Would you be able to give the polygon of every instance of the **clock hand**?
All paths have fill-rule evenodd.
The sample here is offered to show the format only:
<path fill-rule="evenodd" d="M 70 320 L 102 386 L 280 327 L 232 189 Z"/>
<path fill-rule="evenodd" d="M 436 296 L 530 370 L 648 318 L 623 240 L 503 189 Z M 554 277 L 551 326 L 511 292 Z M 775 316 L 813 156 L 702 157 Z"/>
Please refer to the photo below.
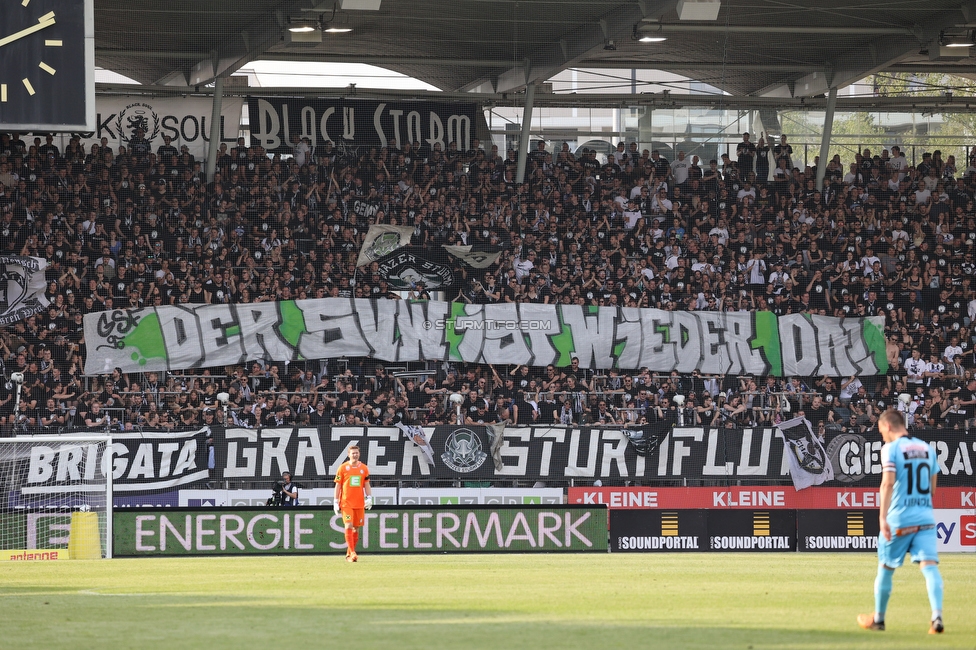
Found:
<path fill-rule="evenodd" d="M 22 30 L 4 38 L 0 39 L 0 47 L 1 47 L 34 33 L 51 26 L 55 24 L 55 20 L 52 14 L 50 19 Z"/>

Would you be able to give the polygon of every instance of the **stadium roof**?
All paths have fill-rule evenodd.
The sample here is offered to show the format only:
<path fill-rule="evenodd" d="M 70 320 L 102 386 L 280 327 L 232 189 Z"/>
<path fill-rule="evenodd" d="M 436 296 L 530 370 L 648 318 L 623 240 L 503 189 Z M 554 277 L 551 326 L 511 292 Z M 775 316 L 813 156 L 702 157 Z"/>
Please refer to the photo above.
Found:
<path fill-rule="evenodd" d="M 226 76 L 256 59 L 369 63 L 415 77 L 448 92 L 511 93 L 546 80 L 565 68 L 653 68 L 685 75 L 740 97 L 767 98 L 816 97 L 833 85 L 844 86 L 877 71 L 950 72 L 966 75 L 976 74 L 976 47 L 947 48 L 949 42 L 973 39 L 976 26 L 976 0 L 892 0 L 792 2 L 788 0 L 722 0 L 716 21 L 680 20 L 676 1 L 522 0 L 330 0 L 323 2 L 288 0 L 170 0 L 95 0 L 96 64 L 150 86 L 196 87 L 208 84 L 217 75 Z M 349 28 L 349 33 L 321 33 L 321 42 L 297 44 L 287 28 L 306 22 L 318 27 Z M 636 39 L 644 35 L 668 38 L 665 42 L 643 43 Z M 686 0 L 684 6 L 708 4 L 718 0 Z M 378 10 L 353 9 L 373 3 Z"/>

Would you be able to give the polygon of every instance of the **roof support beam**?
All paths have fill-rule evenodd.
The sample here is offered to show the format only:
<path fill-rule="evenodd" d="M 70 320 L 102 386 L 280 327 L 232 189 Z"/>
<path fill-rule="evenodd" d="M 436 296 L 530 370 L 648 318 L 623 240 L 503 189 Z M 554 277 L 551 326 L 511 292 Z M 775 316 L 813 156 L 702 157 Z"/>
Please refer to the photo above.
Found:
<path fill-rule="evenodd" d="M 268 52 L 261 55 L 257 60 L 278 61 L 313 62 L 346 63 L 359 63 L 379 66 L 406 65 L 483 67 L 496 67 L 511 66 L 511 59 L 470 59 L 427 57 L 408 57 L 357 55 L 339 53 L 323 54 L 316 53 L 313 55 L 300 53 L 280 52 Z"/>
<path fill-rule="evenodd" d="M 216 169 L 217 155 L 220 141 L 222 95 L 223 91 L 223 78 L 219 77 L 215 79 L 212 100 L 212 107 L 210 141 L 208 146 L 208 150 L 206 167 L 207 181 L 213 181 Z"/>
<path fill-rule="evenodd" d="M 654 109 L 689 108 L 744 110 L 765 108 L 784 110 L 825 110 L 826 97 L 790 98 L 667 93 L 615 94 L 558 94 L 536 93 L 533 103 L 535 107 L 604 108 L 648 107 Z M 976 108 L 976 96 L 963 96 L 956 94 L 952 96 L 902 97 L 881 97 L 867 96 L 837 97 L 837 111 L 914 111 L 932 113 L 973 112 Z M 499 106 L 524 107 L 524 97 L 520 94 L 469 93 L 357 88 L 354 96 L 359 99 L 449 101 L 475 102 L 483 106 Z M 96 88 L 98 95 L 197 96 L 212 96 L 212 89 L 198 86 L 150 86 L 127 84 L 100 84 Z M 311 89 L 304 87 L 269 88 L 224 89 L 224 96 L 292 97 L 299 96 L 331 98 L 349 97 L 349 89 Z"/>
<path fill-rule="evenodd" d="M 165 59 L 198 59 L 210 57 L 210 52 L 195 52 L 187 51 L 179 52 L 173 51 L 116 49 L 96 48 L 95 53 L 96 57 L 113 57 L 136 58 Z"/>
<path fill-rule="evenodd" d="M 810 73 L 795 80 L 792 93 L 786 83 L 759 90 L 756 94 L 771 97 L 783 97 L 790 92 L 794 96 L 807 97 L 826 93 L 830 87 L 843 87 L 890 66 L 917 50 L 919 43 L 926 43 L 936 38 L 943 29 L 951 27 L 964 21 L 963 13 L 959 8 L 939 14 L 924 24 L 913 28 L 911 37 L 900 38 L 880 37 L 858 46 L 858 52 L 846 51 L 825 62 L 823 71 Z M 865 50 L 870 56 L 865 57 Z"/>
<path fill-rule="evenodd" d="M 278 61 L 357 63 L 373 65 L 381 67 L 418 65 L 431 66 L 471 67 L 494 68 L 511 66 L 511 59 L 470 59 L 423 57 L 361 56 L 337 53 L 323 55 L 315 54 L 314 58 L 307 54 L 276 52 L 268 52 L 258 57 L 259 60 Z M 685 62 L 595 59 L 580 62 L 577 68 L 616 69 L 647 69 L 678 70 L 687 69 L 702 70 L 722 68 L 747 71 L 768 71 L 799 72 L 819 70 L 820 66 L 781 64 L 773 64 L 722 62 Z"/>
<path fill-rule="evenodd" d="M 517 160 L 516 183 L 520 184 L 524 182 L 528 151 L 532 116 L 535 93 L 535 85 L 531 84 L 526 89 L 524 98 L 525 102 L 522 120 Z"/>
<path fill-rule="evenodd" d="M 176 85 L 201 86 L 213 82 L 215 78 L 229 76 L 247 63 L 257 58 L 268 49 L 282 40 L 282 32 L 289 16 L 300 15 L 302 8 L 306 3 L 301 0 L 288 0 L 248 25 L 239 36 L 218 44 L 215 55 L 210 54 L 198 58 L 196 63 L 188 66 L 181 70 L 165 76 L 157 83 L 161 85 Z"/>
<path fill-rule="evenodd" d="M 835 111 L 837 102 L 837 87 L 833 86 L 828 91 L 825 113 L 825 117 L 816 176 L 816 189 L 822 192 L 826 169 Z"/>
<path fill-rule="evenodd" d="M 774 26 L 756 25 L 731 25 L 727 26 L 718 24 L 659 23 L 651 22 L 643 25 L 639 30 L 640 35 L 655 35 L 659 33 L 708 33 L 781 34 L 868 35 L 896 35 L 913 36 L 912 30 L 904 28 L 892 27 L 846 27 L 816 26 L 790 26 L 778 25 Z"/>
<path fill-rule="evenodd" d="M 725 69 L 736 71 L 803 73 L 824 72 L 823 66 L 803 64 L 776 64 L 721 62 L 687 62 L 600 59 L 580 62 L 575 68 L 580 69 L 647 69 L 674 72 Z M 314 55 L 296 53 L 266 52 L 254 60 L 307 62 L 358 63 L 391 68 L 406 66 L 457 66 L 484 68 L 497 68 L 511 65 L 510 60 L 415 57 L 359 56 L 338 54 Z M 884 68 L 882 72 L 901 72 L 967 74 L 976 74 L 976 64 L 962 63 L 897 63 Z M 105 57 L 199 59 L 208 57 L 209 53 L 186 53 L 144 52 L 128 50 L 96 50 L 96 55 Z M 487 80 L 480 80 L 469 89 L 474 89 Z"/>
<path fill-rule="evenodd" d="M 543 82 L 561 70 L 572 66 L 592 53 L 604 48 L 608 40 L 631 36 L 634 25 L 649 15 L 659 17 L 675 5 L 675 0 L 660 0 L 655 2 L 642 2 L 619 6 L 603 16 L 598 27 L 594 25 L 584 25 L 564 34 L 558 41 L 536 51 L 527 54 L 522 65 L 514 67 L 500 74 L 495 91 L 501 93 L 519 90 L 529 84 Z M 480 80 L 471 80 L 475 83 Z"/>

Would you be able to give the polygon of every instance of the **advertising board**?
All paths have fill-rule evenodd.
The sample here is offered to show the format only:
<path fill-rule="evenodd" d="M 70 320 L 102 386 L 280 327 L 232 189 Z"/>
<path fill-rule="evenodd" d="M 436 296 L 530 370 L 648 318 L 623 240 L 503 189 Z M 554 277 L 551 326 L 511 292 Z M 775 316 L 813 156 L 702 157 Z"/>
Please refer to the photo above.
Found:
<path fill-rule="evenodd" d="M 730 486 L 726 487 L 569 487 L 567 503 L 577 505 L 594 505 L 605 504 L 611 509 L 623 508 L 668 509 L 724 508 L 729 509 L 832 509 L 845 510 L 878 508 L 880 504 L 879 488 L 812 487 L 798 492 L 791 486 L 759 487 Z M 976 508 L 976 492 L 973 488 L 945 487 L 940 485 L 932 499 L 936 508 Z"/>
<path fill-rule="evenodd" d="M 612 510 L 610 514 L 610 546 L 612 552 L 632 552 L 639 551 L 650 552 L 703 551 L 708 550 L 707 510 Z"/>
<path fill-rule="evenodd" d="M 361 553 L 570 552 L 607 550 L 607 511 L 605 507 L 494 506 L 490 507 L 469 506 L 450 508 L 401 507 L 368 511 L 360 539 L 359 549 Z M 170 509 L 155 512 L 132 510 L 116 512 L 114 519 L 114 552 L 117 557 L 173 555 L 240 555 L 345 553 L 342 520 L 329 509 L 298 508 Z"/>
<path fill-rule="evenodd" d="M 828 551 L 833 552 L 842 551 L 846 552 L 861 551 L 876 552 L 879 529 L 878 510 L 802 510 L 797 512 L 798 551 Z"/>

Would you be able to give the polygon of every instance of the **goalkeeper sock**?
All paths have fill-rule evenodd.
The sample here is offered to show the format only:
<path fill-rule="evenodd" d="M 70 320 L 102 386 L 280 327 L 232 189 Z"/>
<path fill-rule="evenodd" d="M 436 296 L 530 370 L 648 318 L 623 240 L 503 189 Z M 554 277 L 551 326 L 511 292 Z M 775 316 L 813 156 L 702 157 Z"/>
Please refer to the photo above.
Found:
<path fill-rule="evenodd" d="M 894 570 L 879 564 L 878 573 L 875 583 L 875 622 L 883 622 L 889 598 L 891 593 Z"/>
<path fill-rule="evenodd" d="M 350 529 L 352 540 L 352 548 L 355 552 L 358 545 L 359 534 L 357 528 Z"/>
<path fill-rule="evenodd" d="M 355 543 L 353 537 L 353 529 L 345 528 L 344 534 L 345 540 L 347 544 L 347 554 L 353 552 L 355 549 Z"/>
<path fill-rule="evenodd" d="M 943 597 L 943 582 L 938 565 L 933 564 L 920 567 L 922 573 L 925 579 L 929 599 L 932 612 L 932 621 L 941 616 Z"/>

